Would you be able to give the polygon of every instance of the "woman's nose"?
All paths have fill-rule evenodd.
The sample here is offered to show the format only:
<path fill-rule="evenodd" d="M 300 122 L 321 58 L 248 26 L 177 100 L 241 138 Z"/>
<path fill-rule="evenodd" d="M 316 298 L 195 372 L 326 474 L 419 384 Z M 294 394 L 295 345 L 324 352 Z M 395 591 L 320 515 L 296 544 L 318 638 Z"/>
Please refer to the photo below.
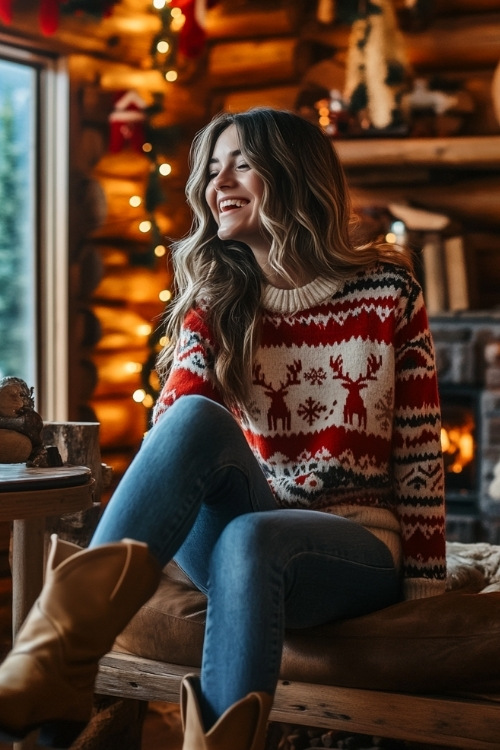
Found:
<path fill-rule="evenodd" d="M 222 168 L 214 178 L 213 183 L 216 190 L 221 189 L 235 183 L 234 182 L 234 174 L 230 168 Z"/>

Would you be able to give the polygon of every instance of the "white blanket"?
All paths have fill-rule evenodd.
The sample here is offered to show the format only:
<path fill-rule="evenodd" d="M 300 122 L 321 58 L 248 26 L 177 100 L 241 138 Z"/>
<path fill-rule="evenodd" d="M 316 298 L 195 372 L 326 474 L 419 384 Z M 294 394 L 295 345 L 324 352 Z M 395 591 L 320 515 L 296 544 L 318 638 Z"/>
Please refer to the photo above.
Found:
<path fill-rule="evenodd" d="M 500 546 L 483 543 L 468 544 L 457 542 L 447 542 L 447 590 L 454 590 L 459 589 L 472 592 L 500 591 Z"/>

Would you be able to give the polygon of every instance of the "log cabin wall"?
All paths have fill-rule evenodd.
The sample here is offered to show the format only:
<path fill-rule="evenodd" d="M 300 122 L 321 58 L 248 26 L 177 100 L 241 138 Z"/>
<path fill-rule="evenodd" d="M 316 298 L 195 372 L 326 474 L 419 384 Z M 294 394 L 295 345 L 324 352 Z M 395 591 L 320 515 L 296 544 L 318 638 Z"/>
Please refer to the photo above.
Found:
<path fill-rule="evenodd" d="M 57 32 L 44 38 L 37 29 L 38 2 L 31 0 L 16 10 L 9 31 L 68 56 L 71 85 L 71 217 L 69 230 L 71 261 L 71 420 L 100 420 L 103 457 L 119 478 L 136 451 L 148 424 L 149 410 L 131 397 L 144 386 L 143 369 L 153 353 L 152 337 L 165 303 L 159 298 L 173 289 L 167 255 L 150 257 L 151 236 L 139 230 L 140 221 L 149 219 L 143 205 L 130 206 L 130 196 L 145 196 L 151 165 L 143 151 L 127 146 L 113 153 L 110 149 L 110 116 L 121 93 L 133 91 L 148 105 L 162 102 L 150 122 L 158 137 L 176 127 L 176 142 L 163 147 L 172 172 L 160 181 L 166 198 L 154 211 L 161 235 L 176 238 L 188 231 L 190 219 L 184 201 L 188 149 L 194 132 L 221 108 L 237 112 L 259 104 L 292 109 L 300 107 L 305 116 L 314 117 L 314 100 L 344 87 L 350 25 L 332 16 L 334 3 L 305 0 L 221 0 L 206 12 L 206 46 L 196 58 L 180 60 L 178 81 L 169 84 L 151 64 L 151 45 L 160 23 L 148 0 L 121 0 L 108 17 L 94 19 L 87 16 L 61 18 Z M 500 3 L 496 0 L 439 0 L 425 5 L 433 11 L 412 17 L 404 0 L 393 0 L 412 78 L 436 79 L 460 97 L 461 105 L 441 116 L 416 116 L 405 136 L 339 138 L 334 141 L 347 170 L 356 208 L 364 218 L 362 228 L 365 232 L 385 230 L 388 205 L 410 205 L 426 214 L 447 216 L 447 235 L 459 238 L 467 267 L 468 306 L 474 309 L 498 307 L 500 282 L 500 125 Z M 411 236 L 418 250 L 427 235 L 419 226 Z"/>

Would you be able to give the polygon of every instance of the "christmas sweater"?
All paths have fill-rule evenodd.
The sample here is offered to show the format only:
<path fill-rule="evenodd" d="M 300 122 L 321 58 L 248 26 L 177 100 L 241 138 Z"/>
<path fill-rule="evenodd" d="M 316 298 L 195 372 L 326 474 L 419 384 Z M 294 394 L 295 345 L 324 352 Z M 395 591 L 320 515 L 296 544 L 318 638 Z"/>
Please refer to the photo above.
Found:
<path fill-rule="evenodd" d="M 440 414 L 433 346 L 420 286 L 406 270 L 391 264 L 379 264 L 341 281 L 317 279 L 298 289 L 284 290 L 269 286 L 263 288 L 261 336 L 253 367 L 251 397 L 245 410 L 234 414 L 270 485 L 280 508 L 306 508 L 337 514 L 360 522 L 386 543 L 403 572 L 405 598 L 419 598 L 444 591 L 445 559 L 444 479 L 440 440 Z M 173 365 L 154 409 L 153 422 L 178 398 L 187 394 L 201 394 L 225 404 L 215 379 L 213 365 L 216 348 L 202 304 L 188 313 L 178 340 Z"/>

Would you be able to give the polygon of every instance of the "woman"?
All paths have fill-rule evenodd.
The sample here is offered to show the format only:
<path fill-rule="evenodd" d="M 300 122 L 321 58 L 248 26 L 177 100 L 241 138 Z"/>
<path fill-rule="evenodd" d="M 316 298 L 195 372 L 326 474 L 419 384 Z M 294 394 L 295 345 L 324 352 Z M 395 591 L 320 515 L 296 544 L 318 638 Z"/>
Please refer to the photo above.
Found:
<path fill-rule="evenodd" d="M 165 380 L 148 436 L 105 511 L 88 550 L 78 552 L 63 542 L 54 542 L 47 581 L 39 601 L 0 672 L 0 724 L 7 735 L 21 736 L 31 727 L 42 726 L 41 741 L 65 746 L 89 715 L 97 660 L 157 584 L 159 570 L 173 557 L 209 599 L 201 681 L 192 676 L 183 681 L 184 750 L 260 750 L 277 680 L 285 628 L 302 628 L 374 611 L 407 597 L 436 595 L 444 590 L 444 519 L 439 407 L 432 345 L 422 296 L 406 254 L 388 245 L 353 246 L 350 237 L 350 206 L 342 169 L 330 142 L 317 127 L 291 113 L 259 108 L 242 114 L 217 116 L 195 139 L 187 195 L 195 217 L 191 233 L 172 248 L 178 294 L 169 314 L 167 332 L 170 340 L 157 365 Z"/>

